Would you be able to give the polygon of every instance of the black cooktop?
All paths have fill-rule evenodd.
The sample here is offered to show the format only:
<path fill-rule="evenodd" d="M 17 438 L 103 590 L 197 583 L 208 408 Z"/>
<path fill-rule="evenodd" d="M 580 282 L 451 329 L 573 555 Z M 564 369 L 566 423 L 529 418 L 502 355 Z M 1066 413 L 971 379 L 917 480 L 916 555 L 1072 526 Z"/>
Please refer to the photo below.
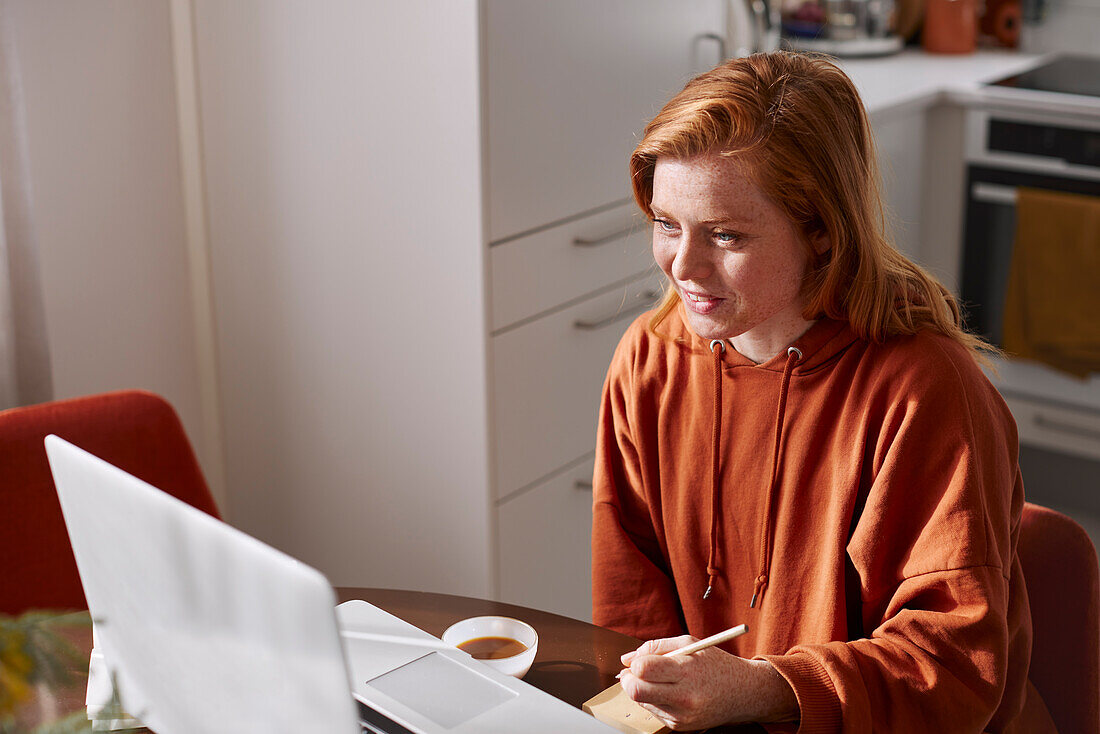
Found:
<path fill-rule="evenodd" d="M 993 82 L 997 86 L 1100 97 L 1100 57 L 1061 55 L 1046 63 L 1028 71 Z"/>

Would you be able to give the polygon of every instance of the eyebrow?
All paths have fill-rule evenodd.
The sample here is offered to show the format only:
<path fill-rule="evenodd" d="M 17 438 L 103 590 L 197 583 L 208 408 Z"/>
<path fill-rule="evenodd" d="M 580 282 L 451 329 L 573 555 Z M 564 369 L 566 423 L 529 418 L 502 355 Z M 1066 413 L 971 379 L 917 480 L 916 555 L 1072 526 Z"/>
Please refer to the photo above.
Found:
<path fill-rule="evenodd" d="M 748 224 L 749 220 L 726 217 L 718 217 L 701 220 L 698 224 L 707 225 L 736 224 Z M 654 216 L 663 218 L 672 216 L 658 207 L 654 207 L 651 203 L 650 208 L 651 212 Z"/>

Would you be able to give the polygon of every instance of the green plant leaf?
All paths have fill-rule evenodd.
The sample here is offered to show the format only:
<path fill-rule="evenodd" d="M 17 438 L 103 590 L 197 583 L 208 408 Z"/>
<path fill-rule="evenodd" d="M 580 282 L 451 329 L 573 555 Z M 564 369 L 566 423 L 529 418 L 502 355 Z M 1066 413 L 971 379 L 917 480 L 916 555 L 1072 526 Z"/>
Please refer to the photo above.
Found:
<path fill-rule="evenodd" d="M 92 724 L 89 720 L 84 711 L 79 711 L 57 721 L 41 725 L 34 730 L 32 734 L 84 734 L 92 731 Z"/>

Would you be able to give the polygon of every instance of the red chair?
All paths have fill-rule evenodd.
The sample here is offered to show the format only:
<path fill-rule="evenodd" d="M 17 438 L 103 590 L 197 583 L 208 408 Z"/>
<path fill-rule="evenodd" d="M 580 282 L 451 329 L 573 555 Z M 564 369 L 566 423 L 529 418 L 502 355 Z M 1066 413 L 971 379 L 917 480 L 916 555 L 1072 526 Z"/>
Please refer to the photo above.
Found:
<path fill-rule="evenodd" d="M 131 390 L 58 401 L 0 411 L 0 613 L 15 615 L 29 609 L 88 609 L 44 449 L 44 436 L 53 433 L 217 518 L 219 513 L 177 414 L 164 399 L 151 393 Z"/>
<path fill-rule="evenodd" d="M 1042 696 L 1059 732 L 1078 734 L 1100 734 L 1100 575 L 1096 550 L 1084 529 L 1066 515 L 1041 506 L 1025 502 L 1018 547 L 1030 604 L 1033 628 L 1033 645 L 1029 679 Z"/>

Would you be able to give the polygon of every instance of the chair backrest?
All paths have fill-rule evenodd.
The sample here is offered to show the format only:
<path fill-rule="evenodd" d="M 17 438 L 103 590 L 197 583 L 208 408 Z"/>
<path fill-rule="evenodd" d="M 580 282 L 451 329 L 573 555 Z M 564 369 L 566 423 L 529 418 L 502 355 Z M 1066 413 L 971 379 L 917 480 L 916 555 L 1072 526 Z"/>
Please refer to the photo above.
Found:
<path fill-rule="evenodd" d="M 1100 730 L 1100 573 L 1096 549 L 1084 529 L 1069 517 L 1048 508 L 1025 502 L 1018 547 L 1031 609 L 1033 641 L 1029 679 L 1042 696 L 1059 731 L 1080 734 L 1097 734 Z"/>
<path fill-rule="evenodd" d="M 163 398 L 149 392 L 130 390 L 64 400 L 0 411 L 0 613 L 18 614 L 28 609 L 88 609 L 44 449 L 44 436 L 53 433 L 102 458 L 141 479 L 218 518 L 217 508 L 177 414 Z"/>

